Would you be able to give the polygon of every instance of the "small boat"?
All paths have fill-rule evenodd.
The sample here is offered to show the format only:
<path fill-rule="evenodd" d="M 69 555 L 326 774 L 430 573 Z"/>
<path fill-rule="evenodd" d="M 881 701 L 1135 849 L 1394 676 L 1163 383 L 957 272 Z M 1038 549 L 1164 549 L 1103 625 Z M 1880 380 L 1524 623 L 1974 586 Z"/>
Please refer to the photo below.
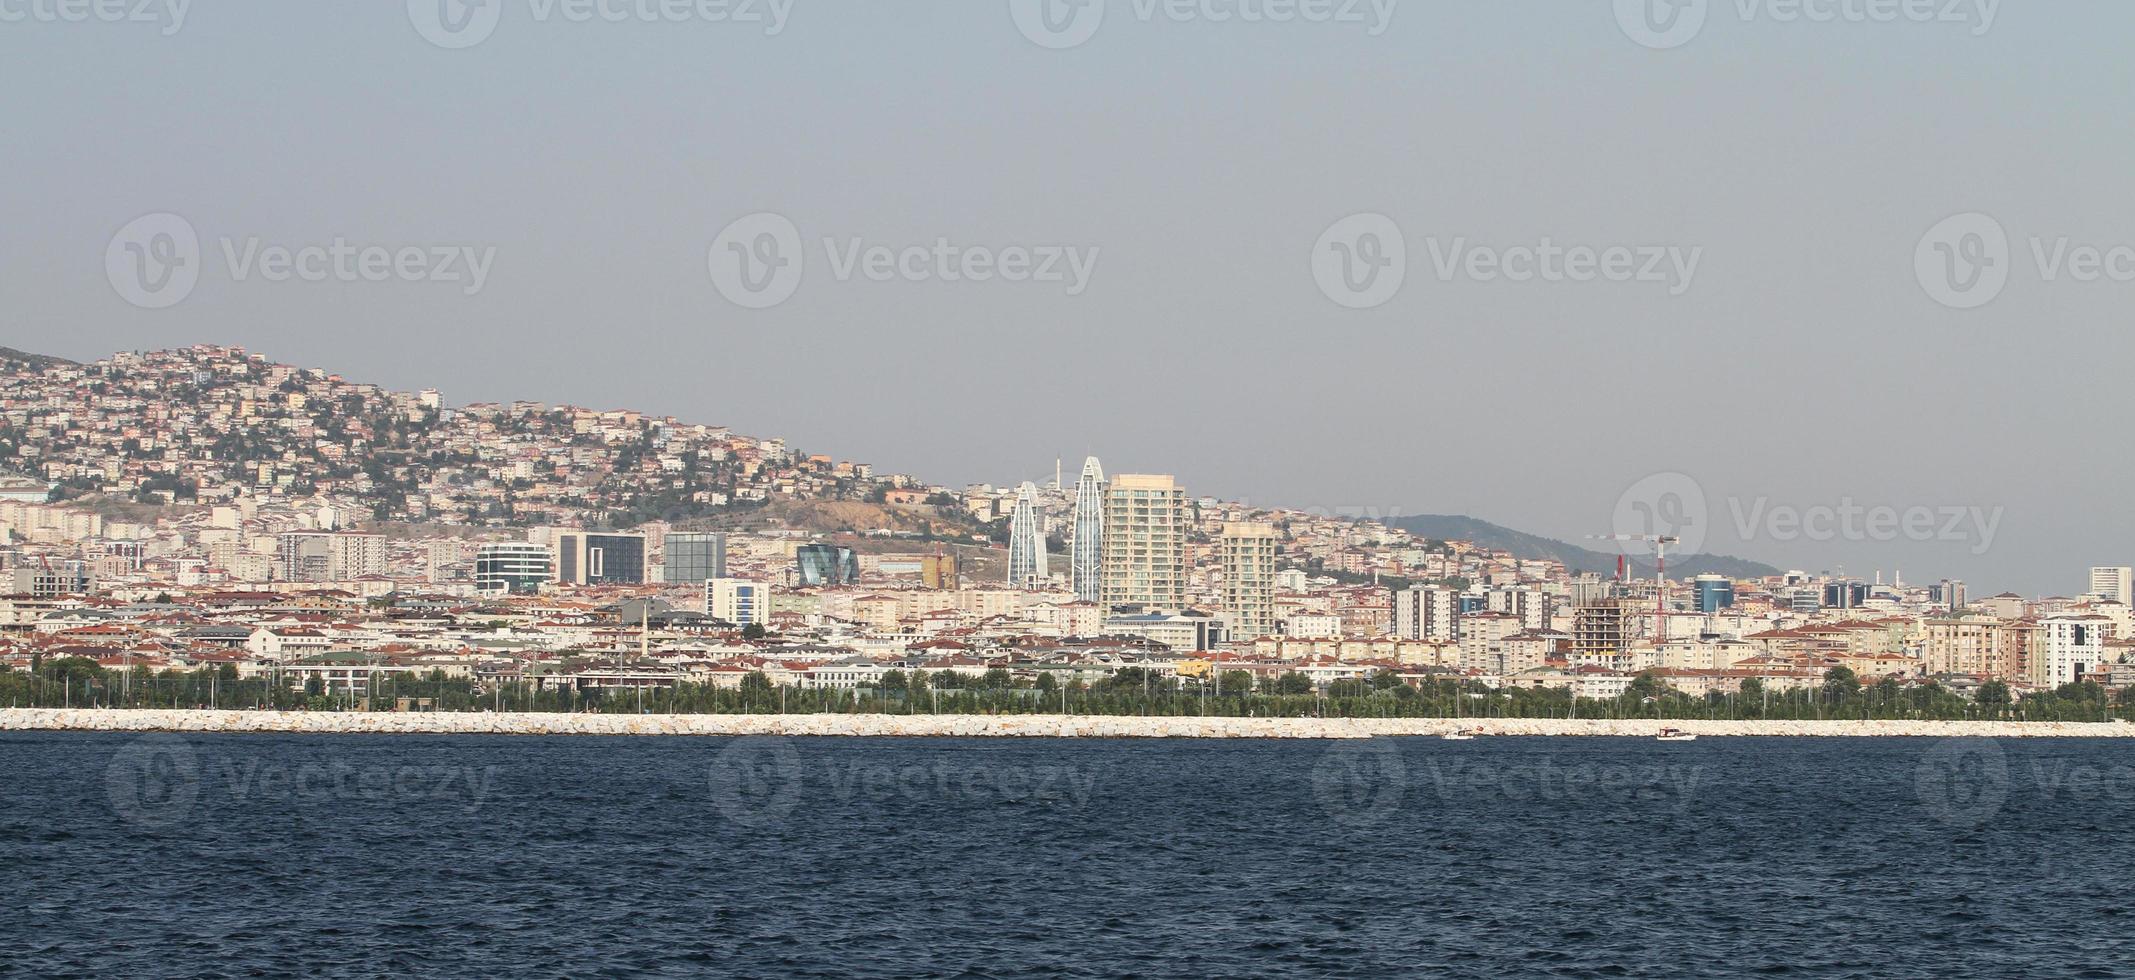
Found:
<path fill-rule="evenodd" d="M 1656 740 L 1663 741 L 1694 741 L 1698 736 L 1693 733 L 1689 733 L 1679 729 L 1670 727 L 1661 729 L 1655 736 Z"/>
<path fill-rule="evenodd" d="M 1483 729 L 1477 728 L 1450 731 L 1442 733 L 1440 737 L 1446 740 L 1470 740 L 1485 733 Z"/>

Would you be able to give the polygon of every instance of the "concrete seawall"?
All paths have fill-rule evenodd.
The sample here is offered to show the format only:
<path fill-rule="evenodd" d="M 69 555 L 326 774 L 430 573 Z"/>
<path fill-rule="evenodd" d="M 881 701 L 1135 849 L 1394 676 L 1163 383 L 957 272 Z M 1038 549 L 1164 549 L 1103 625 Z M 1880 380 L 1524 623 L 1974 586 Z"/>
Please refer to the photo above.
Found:
<path fill-rule="evenodd" d="M 0 731 L 145 731 L 314 734 L 445 734 L 679 736 L 867 736 L 1358 739 L 1379 736 L 1434 736 L 1454 729 L 1479 729 L 1488 735 L 1649 737 L 1666 726 L 1705 736 L 1822 737 L 2135 737 L 2135 725 L 2112 723 L 1876 721 L 1681 721 L 1561 719 L 1312 719 L 1014 715 L 1010 716 L 924 715 L 608 715 L 533 713 L 398 713 L 0 708 Z"/>

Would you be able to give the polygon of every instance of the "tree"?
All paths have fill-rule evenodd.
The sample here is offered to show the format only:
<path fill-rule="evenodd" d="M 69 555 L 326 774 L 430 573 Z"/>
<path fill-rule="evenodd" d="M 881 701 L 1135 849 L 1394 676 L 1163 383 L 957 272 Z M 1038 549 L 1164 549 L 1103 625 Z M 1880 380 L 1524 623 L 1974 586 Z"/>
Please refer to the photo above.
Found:
<path fill-rule="evenodd" d="M 1657 677 L 1651 671 L 1641 673 L 1626 687 L 1625 698 L 1642 703 L 1649 700 L 1657 700 L 1670 693 L 1670 689 Z"/>
<path fill-rule="evenodd" d="M 743 639 L 754 640 L 762 639 L 768 635 L 767 629 L 761 623 L 749 623 L 742 629 Z"/>
<path fill-rule="evenodd" d="M 1367 680 L 1359 678 L 1344 678 L 1333 681 L 1328 685 L 1326 693 L 1330 698 L 1346 698 L 1367 696 L 1373 691 L 1373 687 Z"/>
<path fill-rule="evenodd" d="M 1233 695 L 1242 696 L 1250 694 L 1253 688 L 1253 674 L 1248 670 L 1230 670 L 1219 673 L 1217 684 L 1219 693 L 1227 693 Z"/>
<path fill-rule="evenodd" d="M 902 670 L 892 669 L 883 674 L 879 681 L 879 687 L 884 690 L 893 691 L 905 691 L 908 687 L 908 677 Z"/>
<path fill-rule="evenodd" d="M 1264 682 L 1264 686 L 1268 693 L 1279 695 L 1305 695 L 1314 692 L 1314 685 L 1310 678 L 1295 671 L 1268 678 Z"/>
<path fill-rule="evenodd" d="M 1841 665 L 1830 668 L 1825 674 L 1823 680 L 1823 691 L 1826 696 L 1835 701 L 1842 701 L 1859 692 L 1862 686 L 1855 672 L 1851 668 Z"/>
<path fill-rule="evenodd" d="M 761 671 L 752 671 L 743 677 L 738 688 L 744 697 L 753 700 L 770 695 L 774 688 L 765 673 Z"/>

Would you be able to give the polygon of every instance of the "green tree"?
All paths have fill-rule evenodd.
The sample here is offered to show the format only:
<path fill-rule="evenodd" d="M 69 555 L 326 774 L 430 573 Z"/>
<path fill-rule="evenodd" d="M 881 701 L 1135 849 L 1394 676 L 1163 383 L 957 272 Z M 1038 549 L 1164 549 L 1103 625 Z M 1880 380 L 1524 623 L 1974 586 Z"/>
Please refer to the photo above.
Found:
<path fill-rule="evenodd" d="M 1862 686 L 1855 672 L 1850 668 L 1841 665 L 1830 668 L 1824 675 L 1822 688 L 1826 697 L 1834 701 L 1842 701 L 1859 692 Z"/>

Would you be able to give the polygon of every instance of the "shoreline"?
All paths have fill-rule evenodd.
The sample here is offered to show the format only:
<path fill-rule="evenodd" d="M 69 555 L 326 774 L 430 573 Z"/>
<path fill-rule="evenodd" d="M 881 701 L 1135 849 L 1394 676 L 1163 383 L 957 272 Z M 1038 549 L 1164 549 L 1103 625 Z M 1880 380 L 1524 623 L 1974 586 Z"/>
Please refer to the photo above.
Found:
<path fill-rule="evenodd" d="M 535 713 L 429 713 L 293 712 L 176 709 L 78 709 L 0 708 L 0 732 L 41 731 L 311 734 L 678 736 L 987 737 L 1061 738 L 1362 739 L 1378 737 L 1434 737 L 1453 730 L 1476 730 L 1493 737 L 1650 737 L 1665 727 L 1710 737 L 2086 737 L 2135 738 L 2135 724 L 2109 723 L 1944 721 L 1741 721 L 1554 719 L 1357 719 L 1016 715 L 616 715 Z"/>

